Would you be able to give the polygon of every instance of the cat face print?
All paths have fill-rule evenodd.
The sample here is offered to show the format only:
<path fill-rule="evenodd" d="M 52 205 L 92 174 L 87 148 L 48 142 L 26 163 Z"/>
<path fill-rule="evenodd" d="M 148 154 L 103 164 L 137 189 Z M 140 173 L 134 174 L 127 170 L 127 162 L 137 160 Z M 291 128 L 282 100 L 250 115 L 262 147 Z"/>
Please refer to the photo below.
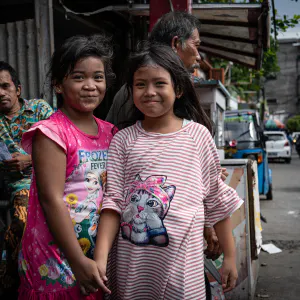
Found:
<path fill-rule="evenodd" d="M 150 176 L 144 181 L 137 175 L 129 190 L 126 198 L 127 206 L 122 215 L 122 221 L 121 226 L 123 238 L 127 239 L 131 242 L 137 245 L 144 245 L 151 244 L 159 246 L 167 246 L 169 242 L 168 234 L 163 222 L 170 206 L 170 203 L 174 196 L 176 188 L 175 186 L 163 186 L 166 181 L 166 176 Z"/>

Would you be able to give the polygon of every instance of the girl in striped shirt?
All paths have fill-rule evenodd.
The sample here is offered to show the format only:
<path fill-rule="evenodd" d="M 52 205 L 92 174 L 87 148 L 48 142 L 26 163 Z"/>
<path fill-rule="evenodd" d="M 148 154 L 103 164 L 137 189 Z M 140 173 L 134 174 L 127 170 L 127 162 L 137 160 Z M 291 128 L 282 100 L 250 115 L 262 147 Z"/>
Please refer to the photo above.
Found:
<path fill-rule="evenodd" d="M 145 47 L 132 58 L 127 84 L 129 93 L 133 95 L 134 105 L 130 121 L 133 125 L 126 128 L 115 135 L 109 148 L 108 163 L 107 192 L 104 197 L 94 257 L 101 277 L 103 290 L 109 294 L 109 298 L 118 300 L 191 299 L 205 299 L 204 265 L 203 252 L 203 229 L 205 223 L 214 226 L 221 246 L 224 251 L 224 257 L 222 277 L 224 291 L 232 289 L 235 285 L 237 274 L 235 262 L 235 247 L 231 231 L 230 215 L 243 203 L 235 191 L 221 181 L 219 157 L 211 133 L 212 127 L 199 102 L 189 75 L 178 56 L 169 47 L 153 44 Z M 111 248 L 110 258 L 108 263 L 108 255 Z"/>

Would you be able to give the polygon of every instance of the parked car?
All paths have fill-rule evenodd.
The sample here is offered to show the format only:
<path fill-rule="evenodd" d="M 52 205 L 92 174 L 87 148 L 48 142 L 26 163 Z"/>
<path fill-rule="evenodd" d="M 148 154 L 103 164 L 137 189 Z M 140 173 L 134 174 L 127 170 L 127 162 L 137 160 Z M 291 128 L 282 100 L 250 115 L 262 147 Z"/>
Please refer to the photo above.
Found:
<path fill-rule="evenodd" d="M 290 163 L 291 161 L 291 155 L 292 151 L 291 146 L 285 133 L 280 131 L 265 131 L 264 134 L 269 138 L 266 142 L 266 147 L 268 159 L 283 159 L 287 162 L 285 163 Z"/>

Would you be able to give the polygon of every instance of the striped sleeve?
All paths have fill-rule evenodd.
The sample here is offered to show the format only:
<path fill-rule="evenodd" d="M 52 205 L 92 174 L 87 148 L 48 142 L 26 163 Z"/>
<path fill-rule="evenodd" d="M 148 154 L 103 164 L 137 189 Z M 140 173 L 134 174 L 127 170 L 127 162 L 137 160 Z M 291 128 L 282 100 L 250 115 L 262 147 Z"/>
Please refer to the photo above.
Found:
<path fill-rule="evenodd" d="M 205 219 L 206 217 L 205 226 L 209 224 L 212 226 L 218 222 L 228 217 L 243 204 L 243 200 L 239 197 L 236 191 L 223 182 L 221 178 L 221 169 L 219 157 L 214 141 L 209 132 L 205 128 L 203 135 L 203 141 L 201 147 L 199 147 L 200 152 L 203 162 L 203 177 L 204 181 L 207 188 L 207 192 L 206 196 L 204 200 L 205 212 Z"/>
<path fill-rule="evenodd" d="M 114 136 L 110 145 L 108 153 L 107 172 L 107 188 L 104 196 L 101 210 L 107 209 L 111 209 L 117 211 L 120 215 L 125 204 L 124 193 L 125 171 L 125 153 L 124 144 L 125 144 L 123 140 L 124 130 L 118 133 Z"/>

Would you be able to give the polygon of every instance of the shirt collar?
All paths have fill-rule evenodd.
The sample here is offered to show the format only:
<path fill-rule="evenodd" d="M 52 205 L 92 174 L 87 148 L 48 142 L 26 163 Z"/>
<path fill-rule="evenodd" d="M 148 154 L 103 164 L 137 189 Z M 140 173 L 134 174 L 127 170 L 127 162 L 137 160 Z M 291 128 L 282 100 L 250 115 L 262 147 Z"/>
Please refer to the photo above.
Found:
<path fill-rule="evenodd" d="M 25 111 L 28 111 L 34 113 L 34 111 L 31 104 L 29 103 L 31 102 L 25 99 L 19 98 L 19 100 L 22 105 L 20 112 L 20 114 Z"/>

